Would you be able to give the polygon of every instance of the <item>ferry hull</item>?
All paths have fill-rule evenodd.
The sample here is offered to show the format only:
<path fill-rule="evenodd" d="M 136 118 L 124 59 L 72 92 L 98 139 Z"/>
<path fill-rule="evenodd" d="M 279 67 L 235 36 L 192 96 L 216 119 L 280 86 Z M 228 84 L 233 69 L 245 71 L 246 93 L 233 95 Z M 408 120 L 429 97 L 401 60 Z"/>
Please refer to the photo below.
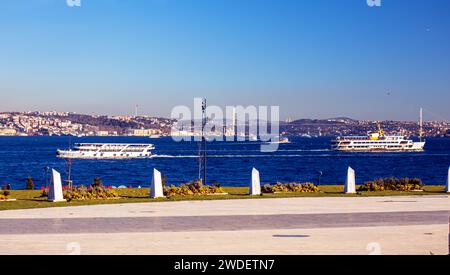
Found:
<path fill-rule="evenodd" d="M 153 158 L 153 156 L 152 155 L 148 156 L 138 156 L 122 157 L 118 156 L 114 157 L 95 157 L 85 156 L 67 155 L 57 155 L 57 158 L 66 159 L 75 159 L 94 160 L 116 160 L 135 159 L 146 159 Z"/>
<path fill-rule="evenodd" d="M 150 144 L 77 144 L 73 150 L 57 150 L 56 154 L 58 158 L 67 159 L 81 159 L 104 160 L 108 160 L 139 159 L 143 159 L 152 158 L 151 150 L 155 148 Z"/>
<path fill-rule="evenodd" d="M 342 146 L 339 140 L 335 140 L 334 143 L 338 145 L 332 145 L 332 151 L 349 152 L 424 152 L 425 142 L 411 142 L 406 145 L 400 145 L 402 144 L 384 146 L 378 145 L 367 145 L 355 144 L 350 141 L 342 141 L 346 144 Z"/>
<path fill-rule="evenodd" d="M 331 149 L 334 151 L 347 152 L 424 152 L 424 149 L 352 149 L 336 148 Z"/>

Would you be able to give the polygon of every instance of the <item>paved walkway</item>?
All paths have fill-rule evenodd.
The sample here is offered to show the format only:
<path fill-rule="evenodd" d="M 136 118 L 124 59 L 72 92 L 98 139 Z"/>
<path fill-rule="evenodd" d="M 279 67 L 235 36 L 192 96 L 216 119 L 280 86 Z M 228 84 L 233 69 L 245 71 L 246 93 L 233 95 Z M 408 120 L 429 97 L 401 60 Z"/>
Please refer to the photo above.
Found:
<path fill-rule="evenodd" d="M 360 213 L 402 212 L 415 211 L 440 211 L 445 210 L 450 211 L 450 196 L 437 196 L 395 197 L 341 197 L 260 199 L 230 200 L 200 201 L 184 201 L 157 203 L 148 203 L 101 205 L 70 207 L 63 207 L 40 209 L 0 211 L 0 219 L 53 218 L 95 218 L 118 217 L 147 217 L 212 216 L 265 215 L 300 214 Z"/>
<path fill-rule="evenodd" d="M 91 206 L 5 211 L 0 211 L 0 254 L 185 254 L 407 254 L 448 254 L 448 221 L 450 214 L 450 198 L 446 196 L 417 197 L 340 198 L 304 198 L 174 202 Z"/>
<path fill-rule="evenodd" d="M 44 234 L 104 233 L 167 232 L 222 231 L 264 230 L 273 229 L 302 229 L 325 228 L 364 227 L 445 224 L 449 223 L 450 211 L 429 211 L 427 212 L 406 212 L 372 213 L 326 214 L 297 214 L 254 216 L 202 216 L 180 217 L 151 217 L 105 218 L 41 219 L 1 219 L 0 235 Z"/>

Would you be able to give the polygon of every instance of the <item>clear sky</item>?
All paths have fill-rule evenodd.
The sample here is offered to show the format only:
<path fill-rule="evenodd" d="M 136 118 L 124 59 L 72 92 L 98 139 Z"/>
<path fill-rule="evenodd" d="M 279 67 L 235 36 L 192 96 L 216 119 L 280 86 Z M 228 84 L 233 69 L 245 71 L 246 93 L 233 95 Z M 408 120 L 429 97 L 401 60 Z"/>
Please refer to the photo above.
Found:
<path fill-rule="evenodd" d="M 193 105 L 193 97 L 207 97 L 210 104 L 221 105 L 280 105 L 282 118 L 323 118 L 346 116 L 361 119 L 401 119 L 416 120 L 420 105 L 430 111 L 427 119 L 450 119 L 450 0 L 382 0 L 382 7 L 370 7 L 362 0 L 81 0 L 82 7 L 68 7 L 65 0 L 1 0 L 0 8 L 0 111 L 52 110 L 104 114 L 132 114 L 135 104 L 139 103 L 141 114 L 169 116 L 174 105 Z"/>

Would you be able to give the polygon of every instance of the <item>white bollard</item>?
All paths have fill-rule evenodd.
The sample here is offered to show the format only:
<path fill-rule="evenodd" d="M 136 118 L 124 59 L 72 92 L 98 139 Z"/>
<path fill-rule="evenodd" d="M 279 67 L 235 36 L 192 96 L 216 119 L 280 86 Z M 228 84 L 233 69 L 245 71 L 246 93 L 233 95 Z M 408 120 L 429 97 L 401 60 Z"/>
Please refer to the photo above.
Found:
<path fill-rule="evenodd" d="M 153 175 L 151 188 L 150 193 L 150 197 L 153 198 L 164 198 L 162 182 L 162 177 L 160 172 L 156 169 L 154 169 Z"/>
<path fill-rule="evenodd" d="M 62 185 L 61 177 L 60 173 L 53 169 L 52 170 L 52 180 L 49 191 L 48 197 L 48 201 L 55 202 L 62 202 L 66 201 L 63 196 Z"/>
<path fill-rule="evenodd" d="M 445 190 L 446 193 L 450 193 L 450 168 L 449 166 L 448 175 L 447 182 Z"/>
<path fill-rule="evenodd" d="M 345 185 L 344 192 L 347 194 L 355 194 L 356 192 L 356 188 L 355 171 L 350 166 L 348 169 L 346 182 Z"/>
<path fill-rule="evenodd" d="M 252 173 L 251 183 L 250 188 L 250 195 L 254 196 L 259 195 L 261 195 L 260 175 L 259 171 L 255 168 L 253 168 Z"/>

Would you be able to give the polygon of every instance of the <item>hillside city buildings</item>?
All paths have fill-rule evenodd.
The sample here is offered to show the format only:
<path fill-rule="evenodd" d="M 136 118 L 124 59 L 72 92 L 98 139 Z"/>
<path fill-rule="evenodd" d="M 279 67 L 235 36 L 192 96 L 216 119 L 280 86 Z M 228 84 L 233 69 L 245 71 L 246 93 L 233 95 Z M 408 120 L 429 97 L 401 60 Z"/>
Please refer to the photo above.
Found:
<path fill-rule="evenodd" d="M 0 136 L 50 136 L 54 135 L 91 136 L 151 136 L 170 135 L 172 127 L 177 121 L 170 119 L 145 116 L 104 116 L 80 114 L 65 112 L 2 112 L 0 116 Z M 358 120 L 345 118 L 317 120 L 310 119 L 290 120 L 280 123 L 280 133 L 284 135 L 319 136 L 331 136 L 364 135 L 368 132 L 376 129 L 376 121 Z M 418 123 L 413 121 L 385 121 L 381 123 L 384 131 L 390 134 L 409 136 L 418 136 Z M 424 137 L 437 137 L 450 136 L 450 121 L 429 121 L 424 123 Z M 189 127 L 185 128 L 186 133 L 190 132 Z"/>

